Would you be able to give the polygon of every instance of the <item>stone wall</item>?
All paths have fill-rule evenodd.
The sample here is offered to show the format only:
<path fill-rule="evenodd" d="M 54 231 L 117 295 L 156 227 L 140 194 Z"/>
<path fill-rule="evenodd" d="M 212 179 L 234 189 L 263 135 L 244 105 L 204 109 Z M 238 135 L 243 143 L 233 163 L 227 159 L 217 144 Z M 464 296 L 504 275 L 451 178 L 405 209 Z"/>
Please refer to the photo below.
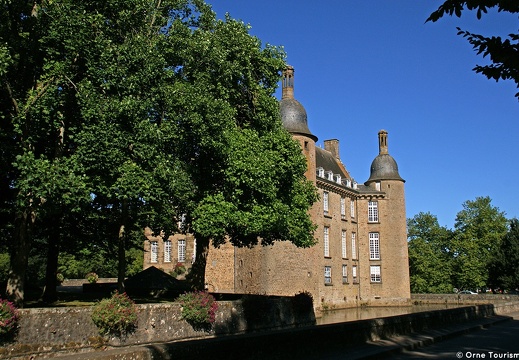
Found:
<path fill-rule="evenodd" d="M 315 324 L 315 317 L 312 311 L 301 312 L 293 298 L 268 298 L 251 296 L 239 301 L 220 301 L 216 324 L 211 332 L 196 331 L 182 319 L 180 306 L 175 303 L 153 304 L 138 305 L 138 326 L 135 332 L 124 338 L 108 337 L 101 337 L 91 319 L 92 307 L 24 309 L 20 310 L 19 330 L 14 342 L 6 344 L 0 349 L 0 358 L 27 358 L 32 354 L 36 354 L 40 357 L 53 357 L 59 354 L 90 352 L 96 349 L 108 349 L 122 346 L 137 345 L 188 339 L 212 337 L 231 334 L 238 334 L 262 330 L 292 328 L 303 325 Z"/>
<path fill-rule="evenodd" d="M 417 305 L 434 304 L 459 305 L 470 305 L 493 304 L 494 310 L 497 314 L 506 314 L 512 312 L 519 311 L 519 295 L 513 294 L 492 294 L 488 293 L 484 294 L 456 294 L 412 294 L 411 299 L 412 303 Z"/>

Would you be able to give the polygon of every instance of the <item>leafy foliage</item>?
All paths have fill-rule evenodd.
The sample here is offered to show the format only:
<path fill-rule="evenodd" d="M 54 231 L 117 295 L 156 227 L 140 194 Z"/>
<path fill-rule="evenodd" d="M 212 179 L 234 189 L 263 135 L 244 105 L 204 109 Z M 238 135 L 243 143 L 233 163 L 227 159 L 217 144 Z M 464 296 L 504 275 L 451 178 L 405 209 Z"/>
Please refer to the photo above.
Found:
<path fill-rule="evenodd" d="M 0 338 L 3 338 L 12 334 L 16 330 L 19 317 L 18 311 L 14 305 L 14 304 L 4 299 L 0 299 Z"/>
<path fill-rule="evenodd" d="M 92 317 L 93 322 L 99 329 L 100 333 L 106 335 L 110 334 L 120 336 L 126 335 L 134 330 L 137 326 L 137 309 L 134 302 L 124 293 L 120 294 L 116 291 L 111 298 L 102 300 L 94 306 Z"/>
<path fill-rule="evenodd" d="M 218 308 L 218 304 L 212 295 L 206 292 L 200 291 L 193 292 L 190 292 L 180 295 L 177 301 L 182 305 L 182 317 L 196 329 L 206 329 L 212 325 L 215 322 L 216 312 Z"/>
<path fill-rule="evenodd" d="M 408 243 L 410 274 L 411 292 L 416 293 L 448 293 L 452 291 L 453 287 L 451 283 L 452 269 L 452 261 L 448 246 L 449 241 L 453 234 L 446 228 L 439 225 L 437 217 L 429 213 L 419 213 L 407 221 L 408 233 Z"/>
<path fill-rule="evenodd" d="M 473 201 L 466 201 L 463 205 L 463 210 L 457 213 L 454 231 L 439 226 L 436 216 L 426 213 L 420 213 L 413 218 L 408 220 L 408 242 L 410 269 L 411 292 L 451 293 L 453 288 L 475 290 L 495 283 L 490 269 L 496 270 L 494 265 L 501 260 L 496 255 L 501 247 L 502 239 L 507 233 L 507 220 L 499 208 L 492 206 L 490 197 L 478 197 Z"/>
<path fill-rule="evenodd" d="M 493 289 L 498 288 L 519 291 L 519 220 L 515 218 L 510 220 L 509 224 L 509 228 L 500 245 L 496 250 L 495 256 L 492 260 L 490 269 L 491 273 L 491 279 L 490 284 Z"/>
<path fill-rule="evenodd" d="M 473 70 L 484 75 L 489 79 L 500 80 L 513 80 L 519 88 L 519 33 L 511 34 L 508 35 L 509 39 L 503 39 L 498 36 L 487 37 L 479 34 L 475 34 L 458 28 L 458 34 L 467 39 L 477 53 L 489 57 L 492 64 L 483 66 L 477 65 Z M 461 17 L 462 13 L 465 9 L 470 10 L 476 10 L 478 20 L 491 8 L 496 8 L 500 12 L 519 13 L 519 4 L 517 1 L 501 0 L 469 0 L 465 1 L 455 0 L 447 0 L 434 12 L 430 15 L 427 21 L 436 22 L 445 15 Z M 519 91 L 515 96 L 519 98 Z"/>
<path fill-rule="evenodd" d="M 299 147 L 281 125 L 277 100 L 273 95 L 285 64 L 285 54 L 281 48 L 262 44 L 258 38 L 250 35 L 248 26 L 227 16 L 225 20 L 218 20 L 208 4 L 201 0 L 161 0 L 160 5 L 150 0 L 71 1 L 71 0 L 10 2 L 0 10 L 0 63 L 0 184 L 2 232 L 7 231 L 13 256 L 9 292 L 14 298 L 22 293 L 30 249 L 34 245 L 47 255 L 47 289 L 52 289 L 56 272 L 64 263 L 58 252 L 77 255 L 84 248 L 94 257 L 99 251 L 118 262 L 118 278 L 121 285 L 127 270 L 128 251 L 141 245 L 143 227 L 168 234 L 189 229 L 200 240 L 199 255 L 206 251 L 212 238 L 217 246 L 228 240 L 239 246 L 251 246 L 262 240 L 265 245 L 283 239 L 302 247 L 314 245 L 313 226 L 307 211 L 316 199 L 316 190 L 304 177 L 306 163 Z M 203 284 L 203 265 L 200 258 L 200 271 L 198 285 Z M 176 229 L 181 217 L 185 220 L 183 229 Z M 79 254 L 75 260 L 81 262 L 84 257 Z M 105 270 L 90 268 L 99 273 Z"/>

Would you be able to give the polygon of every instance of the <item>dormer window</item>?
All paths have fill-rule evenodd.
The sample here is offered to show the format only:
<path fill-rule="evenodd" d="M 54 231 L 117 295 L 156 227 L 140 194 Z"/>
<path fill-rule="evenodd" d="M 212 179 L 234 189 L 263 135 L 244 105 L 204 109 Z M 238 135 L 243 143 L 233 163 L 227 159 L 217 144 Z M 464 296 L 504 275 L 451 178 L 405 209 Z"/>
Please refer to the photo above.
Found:
<path fill-rule="evenodd" d="M 339 184 L 341 184 L 341 175 L 339 174 L 335 174 L 335 182 Z"/>
<path fill-rule="evenodd" d="M 323 178 L 324 178 L 324 168 L 320 167 L 318 168 L 317 169 L 317 176 Z"/>
<path fill-rule="evenodd" d="M 350 179 L 346 179 L 345 182 L 345 186 L 352 188 L 351 187 L 351 180 Z"/>
<path fill-rule="evenodd" d="M 333 172 L 331 171 L 326 171 L 326 179 L 332 181 L 333 181 Z"/>

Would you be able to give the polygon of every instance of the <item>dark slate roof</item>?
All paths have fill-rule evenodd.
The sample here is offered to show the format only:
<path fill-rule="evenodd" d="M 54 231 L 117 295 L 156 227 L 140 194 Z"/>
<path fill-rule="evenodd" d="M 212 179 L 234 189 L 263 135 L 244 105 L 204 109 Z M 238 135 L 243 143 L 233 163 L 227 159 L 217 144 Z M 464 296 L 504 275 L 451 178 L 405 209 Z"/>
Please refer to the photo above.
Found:
<path fill-rule="evenodd" d="M 317 140 L 317 137 L 311 133 L 308 127 L 307 116 L 306 110 L 304 108 L 298 101 L 292 98 L 285 98 L 280 101 L 280 110 L 282 122 L 285 129 L 292 133 L 296 133 L 306 135 Z"/>
<path fill-rule="evenodd" d="M 398 166 L 396 162 L 393 157 L 388 154 L 379 154 L 373 161 L 371 165 L 370 172 L 370 178 L 364 184 L 368 184 L 371 182 L 381 180 L 399 180 L 404 181 L 400 176 L 398 170 Z"/>
<path fill-rule="evenodd" d="M 349 178 L 349 174 L 347 174 L 339 164 L 337 159 L 328 151 L 319 147 L 316 147 L 316 168 L 322 167 L 325 171 L 331 171 L 335 174 L 340 174 L 343 179 Z"/>
<path fill-rule="evenodd" d="M 153 266 L 152 266 L 128 278 L 124 281 L 124 285 L 127 290 L 184 290 L 185 286 L 182 281 L 178 280 Z"/>

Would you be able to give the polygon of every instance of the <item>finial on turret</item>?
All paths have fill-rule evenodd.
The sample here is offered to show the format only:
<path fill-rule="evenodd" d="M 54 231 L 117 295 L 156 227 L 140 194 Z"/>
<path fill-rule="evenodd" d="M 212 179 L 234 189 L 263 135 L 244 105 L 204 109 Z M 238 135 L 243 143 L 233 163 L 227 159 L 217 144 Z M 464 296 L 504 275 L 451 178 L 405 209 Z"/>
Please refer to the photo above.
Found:
<path fill-rule="evenodd" d="M 294 69 L 291 65 L 287 65 L 286 69 L 283 71 L 282 90 L 282 99 L 289 99 L 287 98 L 293 99 L 294 97 Z"/>

